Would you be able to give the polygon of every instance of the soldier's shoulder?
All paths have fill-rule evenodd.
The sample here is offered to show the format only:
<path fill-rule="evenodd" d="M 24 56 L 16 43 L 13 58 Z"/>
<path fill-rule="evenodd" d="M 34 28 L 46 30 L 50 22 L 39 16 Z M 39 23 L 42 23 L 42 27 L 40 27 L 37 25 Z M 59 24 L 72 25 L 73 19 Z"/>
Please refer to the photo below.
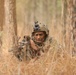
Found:
<path fill-rule="evenodd" d="M 55 43 L 56 45 L 57 41 L 55 38 L 52 37 L 49 37 L 48 40 L 50 44 L 53 43 Z"/>
<path fill-rule="evenodd" d="M 51 46 L 57 48 L 55 49 L 59 49 L 62 50 L 60 49 L 64 50 L 64 48 L 55 38 L 51 37 L 49 38 L 49 42 Z"/>
<path fill-rule="evenodd" d="M 58 41 L 54 38 L 53 37 L 49 37 L 48 41 L 51 46 L 54 47 L 60 47 L 60 45 Z"/>

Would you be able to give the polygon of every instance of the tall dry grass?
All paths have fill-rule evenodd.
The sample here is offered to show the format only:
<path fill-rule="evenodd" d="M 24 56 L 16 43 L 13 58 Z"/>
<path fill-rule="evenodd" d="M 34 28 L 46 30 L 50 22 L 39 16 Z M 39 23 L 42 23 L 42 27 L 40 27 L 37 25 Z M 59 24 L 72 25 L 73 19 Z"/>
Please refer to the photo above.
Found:
<path fill-rule="evenodd" d="M 47 49 L 49 50 L 37 59 L 33 59 L 29 62 L 24 61 L 20 62 L 15 56 L 14 57 L 12 53 L 9 53 L 8 55 L 4 54 L 6 55 L 1 55 L 0 58 L 0 75 L 76 75 L 76 57 L 72 57 L 65 49 L 60 46 L 56 45 L 57 46 L 53 46 L 54 44 L 49 48 Z"/>

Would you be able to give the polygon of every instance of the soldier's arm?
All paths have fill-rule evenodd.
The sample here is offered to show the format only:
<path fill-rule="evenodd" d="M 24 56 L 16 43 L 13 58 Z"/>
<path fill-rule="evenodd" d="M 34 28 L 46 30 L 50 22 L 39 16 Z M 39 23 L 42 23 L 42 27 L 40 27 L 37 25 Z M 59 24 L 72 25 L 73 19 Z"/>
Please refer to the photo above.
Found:
<path fill-rule="evenodd" d="M 27 46 L 30 39 L 30 37 L 28 36 L 24 36 L 22 40 L 23 41 L 18 42 L 18 44 L 17 48 L 14 53 L 17 58 L 21 61 L 25 59 L 26 55 L 26 46 Z"/>

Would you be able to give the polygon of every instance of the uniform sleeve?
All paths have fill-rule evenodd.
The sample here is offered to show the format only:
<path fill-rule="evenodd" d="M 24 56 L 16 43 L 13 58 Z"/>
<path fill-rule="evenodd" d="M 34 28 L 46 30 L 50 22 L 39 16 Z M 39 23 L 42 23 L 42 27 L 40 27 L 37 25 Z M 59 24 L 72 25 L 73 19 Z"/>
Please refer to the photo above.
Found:
<path fill-rule="evenodd" d="M 21 40 L 23 41 L 18 42 L 18 44 L 17 48 L 14 53 L 15 56 L 21 61 L 26 59 L 26 52 L 27 48 L 26 50 L 28 44 L 29 44 L 30 37 L 28 36 L 23 36 L 25 37 Z"/>

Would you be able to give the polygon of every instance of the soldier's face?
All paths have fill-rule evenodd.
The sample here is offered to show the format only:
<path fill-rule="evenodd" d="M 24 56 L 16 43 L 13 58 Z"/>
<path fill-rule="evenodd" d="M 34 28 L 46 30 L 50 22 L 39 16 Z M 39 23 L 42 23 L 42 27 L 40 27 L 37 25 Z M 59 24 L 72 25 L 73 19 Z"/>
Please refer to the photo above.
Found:
<path fill-rule="evenodd" d="M 45 33 L 43 32 L 38 32 L 34 33 L 34 40 L 38 43 L 43 43 L 45 39 Z"/>

